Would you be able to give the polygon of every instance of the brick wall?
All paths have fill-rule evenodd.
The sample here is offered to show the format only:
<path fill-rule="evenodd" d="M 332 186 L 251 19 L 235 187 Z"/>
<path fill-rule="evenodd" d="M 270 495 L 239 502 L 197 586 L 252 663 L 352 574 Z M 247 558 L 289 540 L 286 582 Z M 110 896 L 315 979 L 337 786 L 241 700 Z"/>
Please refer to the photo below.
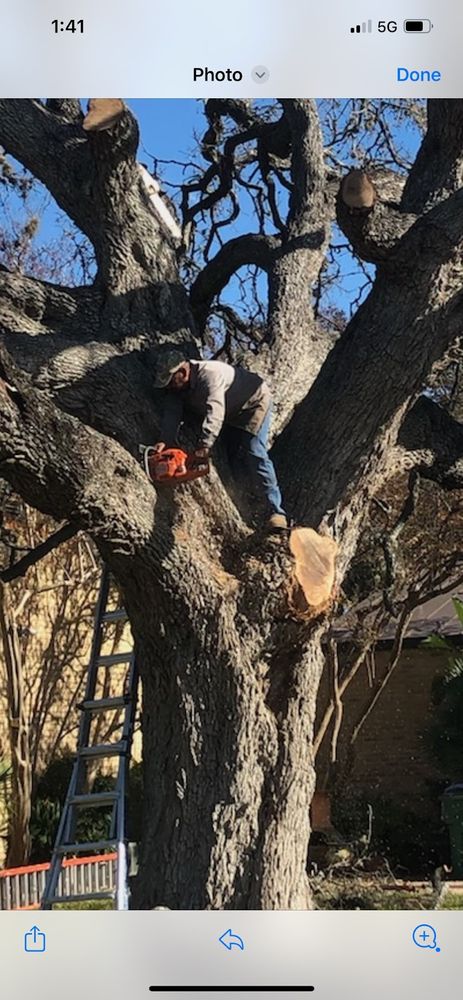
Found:
<path fill-rule="evenodd" d="M 445 658 L 422 647 L 404 649 L 400 662 L 357 740 L 354 766 L 349 778 L 349 789 L 355 794 L 369 794 L 394 800 L 415 810 L 428 811 L 431 799 L 435 799 L 435 783 L 446 780 L 429 753 L 425 741 L 424 732 L 430 720 L 432 710 L 431 689 L 434 678 L 442 673 L 445 666 Z M 366 666 L 362 667 L 345 694 L 343 723 L 339 741 L 339 759 L 343 761 L 348 740 L 368 695 L 371 691 Z M 327 771 L 331 730 L 328 731 L 317 758 L 317 772 L 321 788 Z M 326 672 L 320 690 L 317 714 L 319 720 L 328 701 L 328 678 Z M 380 651 L 376 658 L 376 677 L 382 677 L 389 655 L 387 651 Z"/>

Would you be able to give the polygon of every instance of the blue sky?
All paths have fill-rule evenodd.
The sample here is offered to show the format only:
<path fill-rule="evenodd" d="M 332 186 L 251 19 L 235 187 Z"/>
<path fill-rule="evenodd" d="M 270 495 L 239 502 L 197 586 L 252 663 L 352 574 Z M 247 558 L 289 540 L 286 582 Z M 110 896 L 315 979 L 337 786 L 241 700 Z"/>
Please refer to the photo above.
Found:
<path fill-rule="evenodd" d="M 204 116 L 202 112 L 202 102 L 191 99 L 156 99 L 135 99 L 128 101 L 129 106 L 136 116 L 140 126 L 141 136 L 140 152 L 154 155 L 161 159 L 183 159 L 194 149 L 194 133 L 204 129 Z M 139 157 L 143 161 L 143 154 Z"/>

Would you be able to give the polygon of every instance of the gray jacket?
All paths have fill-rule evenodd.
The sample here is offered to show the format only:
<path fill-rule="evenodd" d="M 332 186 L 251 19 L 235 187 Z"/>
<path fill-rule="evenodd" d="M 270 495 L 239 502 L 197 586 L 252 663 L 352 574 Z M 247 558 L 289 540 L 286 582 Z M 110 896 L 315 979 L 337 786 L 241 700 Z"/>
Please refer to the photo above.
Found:
<path fill-rule="evenodd" d="M 179 426 L 183 416 L 184 406 L 202 418 L 202 427 L 200 445 L 210 448 L 217 438 L 224 422 L 253 434 L 258 433 L 271 402 L 270 389 L 260 376 L 243 368 L 235 367 L 221 361 L 191 361 L 191 376 L 188 388 L 178 391 L 166 392 L 165 405 L 159 438 L 171 446 L 175 442 Z"/>

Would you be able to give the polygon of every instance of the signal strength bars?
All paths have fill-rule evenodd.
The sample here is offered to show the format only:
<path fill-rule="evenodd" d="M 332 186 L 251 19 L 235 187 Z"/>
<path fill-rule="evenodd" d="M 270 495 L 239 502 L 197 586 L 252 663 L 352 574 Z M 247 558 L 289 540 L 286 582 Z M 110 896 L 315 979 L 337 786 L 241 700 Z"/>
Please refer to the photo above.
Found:
<path fill-rule="evenodd" d="M 350 30 L 351 33 L 372 33 L 372 20 L 369 20 L 356 25 L 351 27 Z"/>

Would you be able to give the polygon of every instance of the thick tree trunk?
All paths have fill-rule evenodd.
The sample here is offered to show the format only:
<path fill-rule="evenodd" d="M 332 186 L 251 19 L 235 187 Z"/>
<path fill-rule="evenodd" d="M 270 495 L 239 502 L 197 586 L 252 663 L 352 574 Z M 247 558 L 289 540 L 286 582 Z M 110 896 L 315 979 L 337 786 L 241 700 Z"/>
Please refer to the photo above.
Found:
<path fill-rule="evenodd" d="M 311 751 L 317 691 L 323 662 L 320 644 L 321 627 L 293 623 L 287 612 L 285 584 L 289 568 L 288 556 L 265 548 L 252 554 L 252 564 L 239 580 L 223 578 L 223 587 L 211 593 L 185 591 L 174 597 L 174 606 L 166 606 L 166 596 L 146 580 L 125 584 L 125 597 L 136 639 L 137 656 L 143 679 L 144 786 L 145 830 L 134 903 L 135 907 L 206 908 L 307 908 L 310 904 L 306 867 L 309 832 L 309 808 L 315 781 Z M 271 592 L 262 595 L 264 580 L 271 578 Z M 173 551 L 170 557 L 178 563 L 181 556 Z"/>
<path fill-rule="evenodd" d="M 311 901 L 307 875 L 307 858 L 310 830 L 310 805 L 315 788 L 315 769 L 312 749 L 317 695 L 324 662 L 321 646 L 321 627 L 310 629 L 306 627 L 309 637 L 295 650 L 282 648 L 276 658 L 281 682 L 290 686 L 284 714 L 277 713 L 277 725 L 278 755 L 276 763 L 267 773 L 267 795 L 263 797 L 261 813 L 261 834 L 255 864 L 258 874 L 258 882 L 250 896 L 249 908 L 278 909 L 310 909 Z"/>

